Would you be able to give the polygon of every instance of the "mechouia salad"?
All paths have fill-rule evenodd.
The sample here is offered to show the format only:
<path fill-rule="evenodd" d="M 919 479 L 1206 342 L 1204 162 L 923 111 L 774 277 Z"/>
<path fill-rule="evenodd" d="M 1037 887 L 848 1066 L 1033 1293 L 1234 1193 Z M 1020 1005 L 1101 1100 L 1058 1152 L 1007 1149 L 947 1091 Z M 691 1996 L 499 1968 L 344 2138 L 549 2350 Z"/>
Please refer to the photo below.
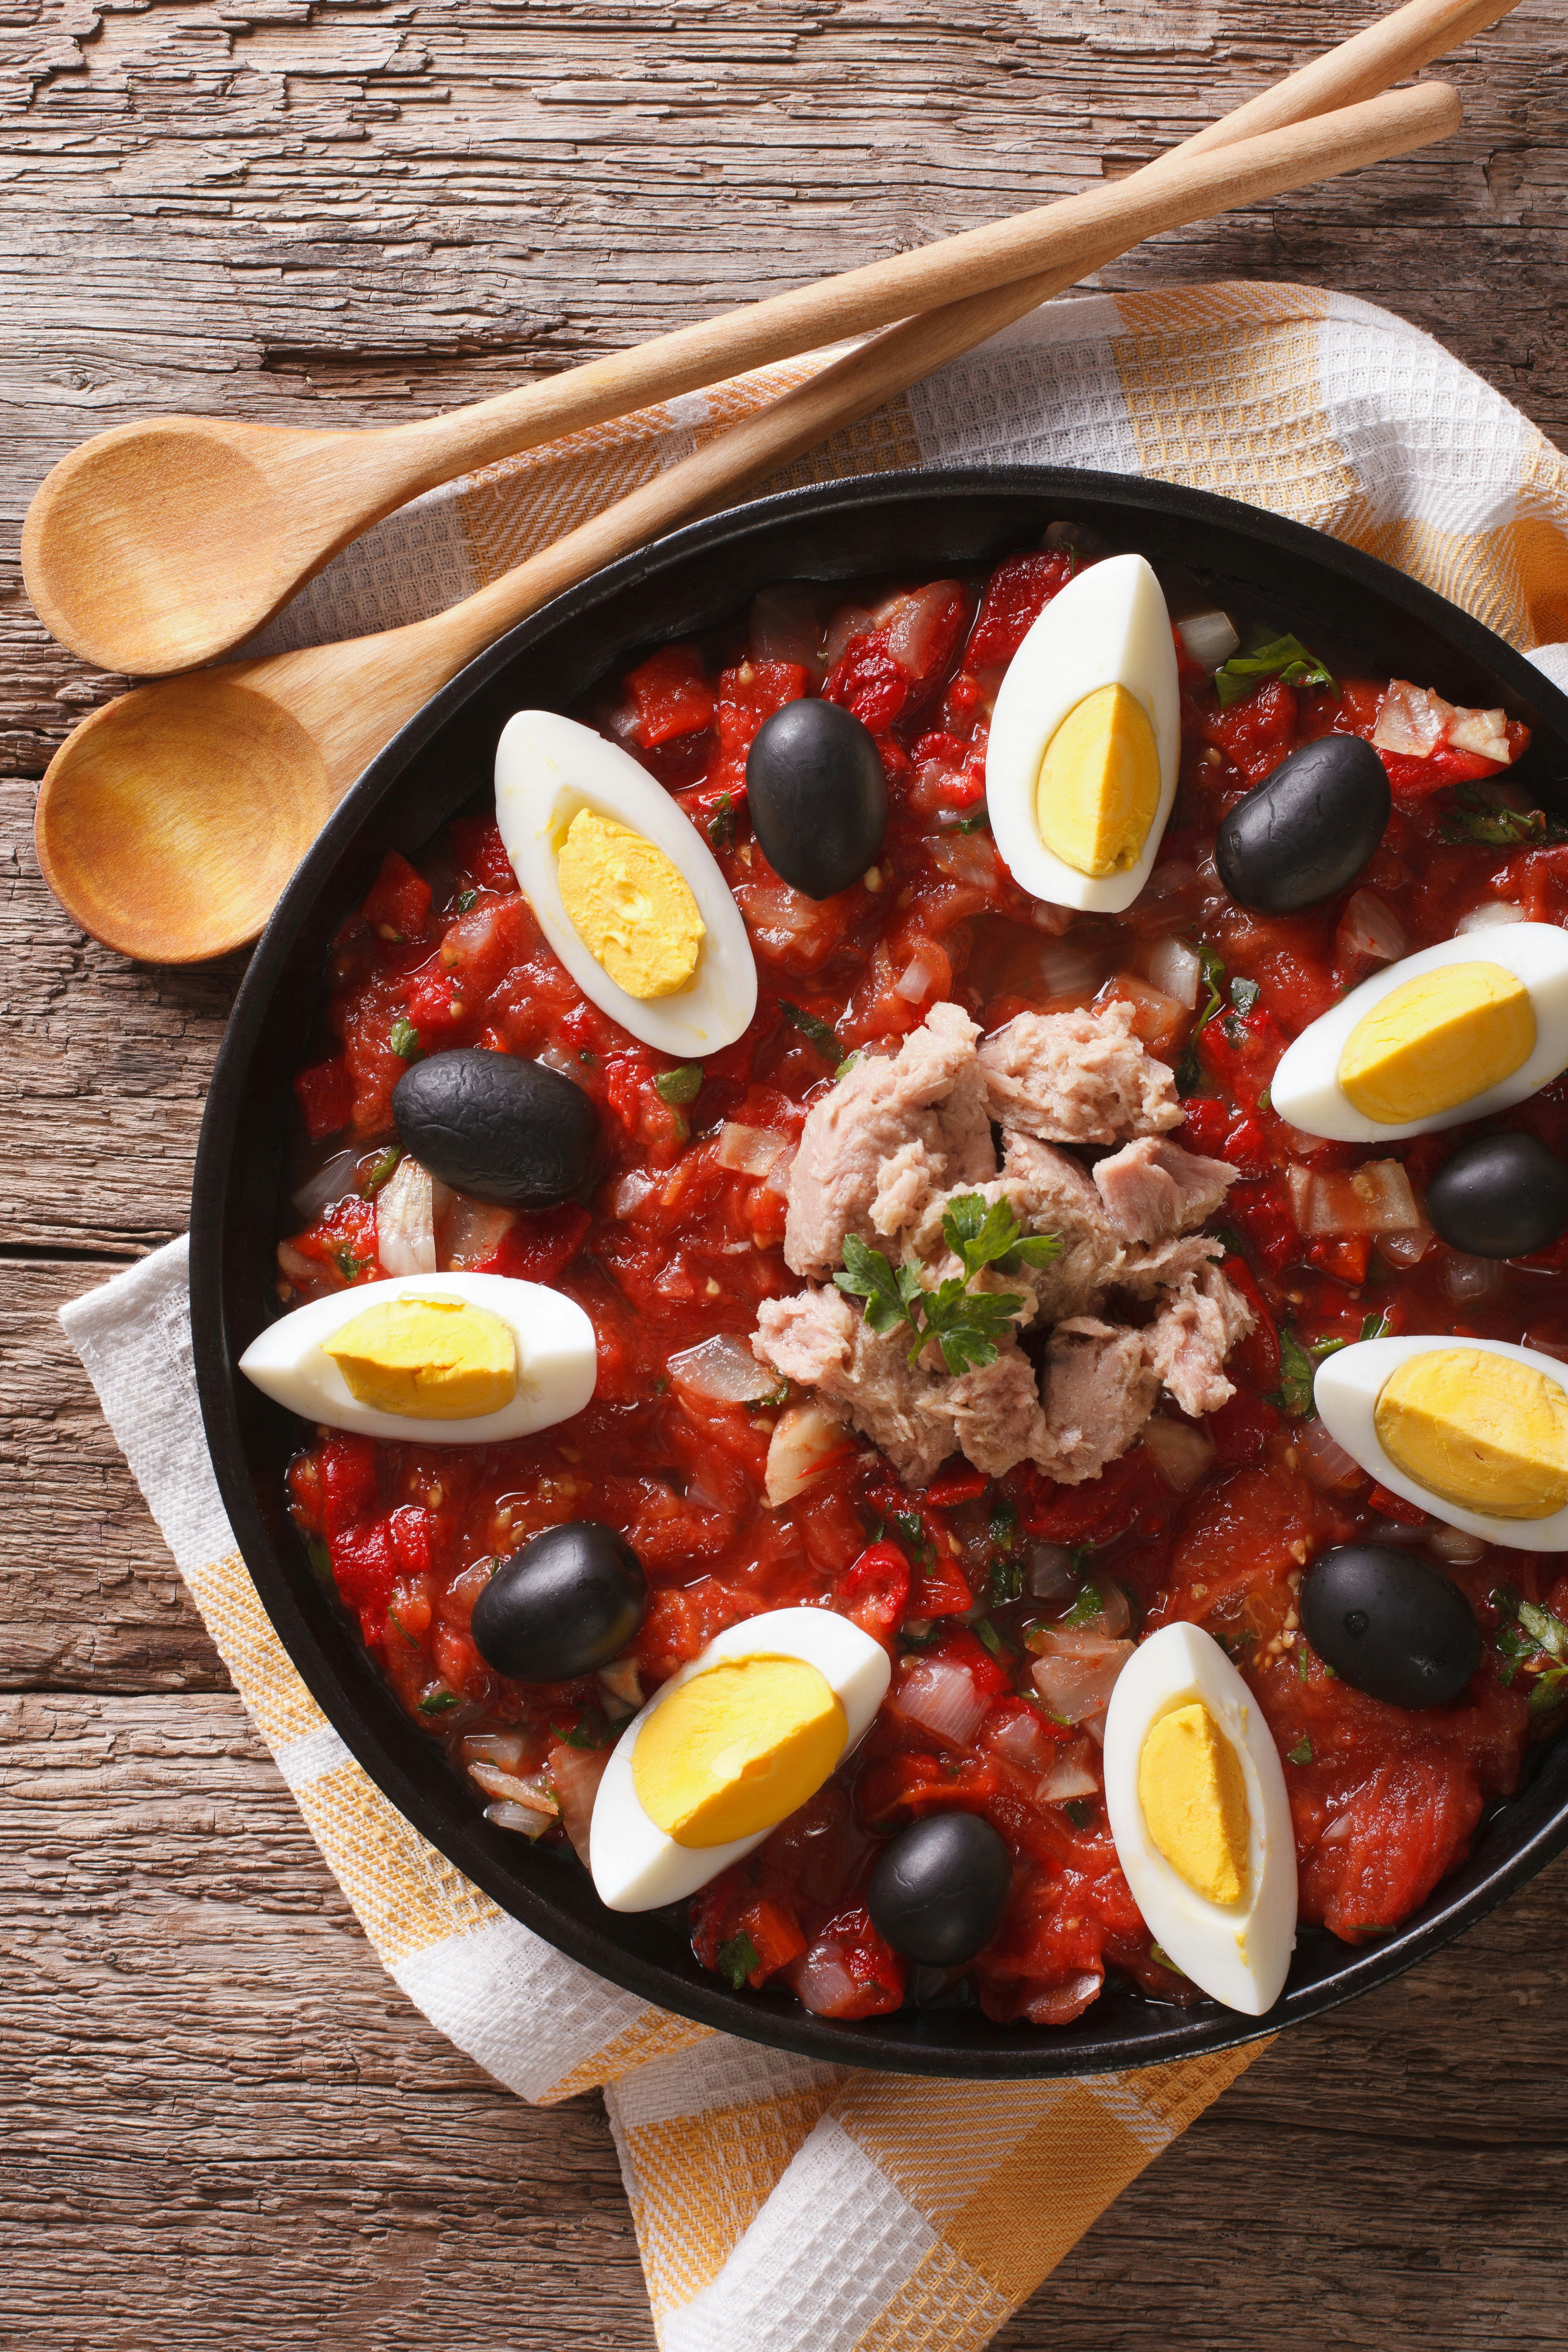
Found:
<path fill-rule="evenodd" d="M 497 1832 L 552 1843 L 620 1911 L 678 1906 L 704 1966 L 835 2018 L 973 2002 L 994 2021 L 1067 2025 L 1116 1977 L 1154 1999 L 1266 2012 L 1281 1992 L 1299 1920 L 1357 1944 L 1385 1936 L 1429 1896 L 1568 1702 L 1568 847 L 1532 799 L 1527 730 L 1205 594 L 1202 583 L 1058 524 L 1041 547 L 968 575 L 767 590 L 729 627 L 652 652 L 574 716 L 521 711 L 499 741 L 493 805 L 451 824 L 416 867 L 394 852 L 332 948 L 322 1043 L 296 1082 L 301 1119 L 273 1322 L 242 1370 L 306 1424 L 289 1485 L 298 1527 L 400 1700 L 449 1756 Z"/>

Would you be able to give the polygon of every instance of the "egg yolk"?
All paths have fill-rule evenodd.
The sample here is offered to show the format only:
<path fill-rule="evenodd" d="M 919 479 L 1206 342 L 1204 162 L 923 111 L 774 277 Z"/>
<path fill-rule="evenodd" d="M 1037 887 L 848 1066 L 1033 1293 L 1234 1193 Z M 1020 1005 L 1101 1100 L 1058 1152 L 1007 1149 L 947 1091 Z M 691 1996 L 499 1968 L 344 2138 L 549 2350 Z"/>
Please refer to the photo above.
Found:
<path fill-rule="evenodd" d="M 1407 1358 L 1384 1384 L 1374 1409 L 1375 1432 L 1391 1462 L 1417 1484 L 1453 1506 L 1506 1519 L 1542 1519 L 1568 1505 L 1568 1394 L 1559 1383 L 1529 1365 L 1474 1349 L 1455 1347 Z"/>
<path fill-rule="evenodd" d="M 496 1315 L 463 1300 L 402 1297 L 366 1307 L 321 1343 L 355 1400 L 379 1412 L 433 1421 L 477 1418 L 499 1411 L 513 1401 L 518 1388 L 517 1345 L 512 1328 Z"/>
<path fill-rule="evenodd" d="M 1249 1820 L 1244 1773 L 1237 1755 L 1205 1705 L 1194 1699 L 1159 1717 L 1146 1735 L 1139 1759 L 1137 1796 L 1153 1844 L 1189 1886 L 1215 1905 L 1235 1906 L 1246 1891 L 1248 1873 Z"/>
<path fill-rule="evenodd" d="M 1124 685 L 1104 685 L 1082 698 L 1060 723 L 1047 747 L 1037 784 L 1037 821 L 1043 844 L 1073 870 L 1098 878 L 1126 871 L 1139 861 L 1157 814 L 1161 793 L 1160 761 L 1153 727 L 1142 704 Z"/>
<path fill-rule="evenodd" d="M 584 807 L 574 816 L 559 852 L 558 878 L 564 909 L 588 950 L 616 984 L 641 1002 L 669 995 L 687 986 L 694 976 L 705 929 L 692 890 L 673 861 L 659 848 L 626 825 Z"/>
<path fill-rule="evenodd" d="M 714 1847 L 773 1826 L 800 1807 L 826 1780 L 841 1758 L 848 1736 L 845 1709 L 820 1671 L 797 1656 L 757 1654 L 720 1661 L 675 1692 L 647 1718 L 632 1754 L 632 1776 L 637 1798 L 650 1819 L 680 1847 Z"/>
<path fill-rule="evenodd" d="M 1470 962 L 1438 967 L 1394 989 L 1358 1022 L 1341 1054 L 1340 1086 L 1356 1110 L 1381 1124 L 1404 1124 L 1447 1111 L 1500 1084 L 1522 1066 L 1535 1049 L 1537 1030 L 1529 992 L 1514 973 L 1493 962 Z"/>

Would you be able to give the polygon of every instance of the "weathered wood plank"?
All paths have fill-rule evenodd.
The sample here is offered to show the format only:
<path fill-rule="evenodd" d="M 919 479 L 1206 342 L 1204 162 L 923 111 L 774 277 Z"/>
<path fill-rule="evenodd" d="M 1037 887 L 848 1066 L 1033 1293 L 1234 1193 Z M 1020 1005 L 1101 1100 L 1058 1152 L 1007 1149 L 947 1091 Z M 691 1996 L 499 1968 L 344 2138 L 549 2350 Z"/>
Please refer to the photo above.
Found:
<path fill-rule="evenodd" d="M 173 2332 L 201 2352 L 320 2343 L 412 2352 L 430 2342 L 630 2348 L 652 2342 L 630 2231 L 598 2102 L 533 2112 L 491 2084 L 425 2025 L 377 1968 L 233 1697 L 89 1697 L 55 1694 L 0 1698 L 7 1835 L 0 1850 L 0 2015 L 9 2053 L 7 2309 L 0 2343 L 142 2349 Z M 1136 2352 L 1166 2341 L 1299 2352 L 1374 2342 L 1394 2352 L 1559 2347 L 1568 2332 L 1560 2236 L 1566 2142 L 1558 2084 L 1568 2056 L 1568 1865 L 1560 1864 L 1457 1948 L 1406 1979 L 1280 2044 L 1121 2200 L 998 2340 L 1003 2352 Z"/>
<path fill-rule="evenodd" d="M 227 1677 L 100 1411 L 82 1368 L 57 1319 L 58 1306 L 105 1277 L 107 1267 L 73 1263 L 13 1265 L 5 1269 L 5 1297 L 0 1305 L 0 1480 L 6 1491 L 7 1538 L 0 1574 L 0 1687 L 134 1691 L 226 1689 Z"/>

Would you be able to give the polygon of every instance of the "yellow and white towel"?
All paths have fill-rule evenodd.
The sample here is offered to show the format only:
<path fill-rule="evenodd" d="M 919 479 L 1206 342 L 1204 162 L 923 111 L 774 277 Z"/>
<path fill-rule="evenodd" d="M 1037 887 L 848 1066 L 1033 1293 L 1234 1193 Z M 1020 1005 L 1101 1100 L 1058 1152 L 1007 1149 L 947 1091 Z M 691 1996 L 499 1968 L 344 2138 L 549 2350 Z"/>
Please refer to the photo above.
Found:
<path fill-rule="evenodd" d="M 602 1982 L 504 1915 L 415 1832 L 353 1759 L 289 1665 L 235 1549 L 205 1454 L 194 1383 L 183 1242 L 65 1308 L 62 1318 L 224 1660 L 384 1967 L 438 2028 L 518 2095 L 546 2104 L 604 2084 L 663 2352 L 977 2352 L 1127 2183 L 1237 2076 L 1258 2048 L 1115 2076 L 1013 2087 L 837 2071 L 706 2032 Z M 1234 284 L 1051 305 L 802 461 L 783 479 L 821 479 L 903 466 L 1016 460 L 1070 464 L 1199 484 L 1299 518 L 1387 558 L 1468 607 L 1568 687 L 1568 466 L 1525 418 L 1427 337 L 1363 301 L 1291 286 Z M 248 651 L 320 641 L 413 620 L 468 593 L 821 362 L 821 355 L 661 406 L 487 469 L 389 518 L 328 568 Z"/>

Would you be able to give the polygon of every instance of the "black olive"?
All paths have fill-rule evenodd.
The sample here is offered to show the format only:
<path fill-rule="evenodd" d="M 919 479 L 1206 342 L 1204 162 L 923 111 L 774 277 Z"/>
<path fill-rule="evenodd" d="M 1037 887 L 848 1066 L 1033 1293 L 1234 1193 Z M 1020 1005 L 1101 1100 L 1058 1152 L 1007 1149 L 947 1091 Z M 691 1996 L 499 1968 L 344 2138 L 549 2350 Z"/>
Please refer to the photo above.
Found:
<path fill-rule="evenodd" d="M 498 1568 L 473 1607 L 472 1637 L 487 1664 L 514 1679 L 532 1684 L 569 1680 L 593 1673 L 614 1659 L 637 1633 L 646 1612 L 648 1588 L 637 1555 L 624 1538 L 604 1524 L 586 1521 L 553 1527 L 532 1538 Z"/>
<path fill-rule="evenodd" d="M 1408 1709 L 1447 1706 L 1466 1690 L 1481 1659 L 1480 1635 L 1468 1602 L 1452 1581 L 1411 1551 L 1392 1545 L 1365 1543 L 1340 1546 L 1323 1554 L 1304 1576 L 1299 1599 L 1302 1624 L 1312 1650 L 1347 1683 L 1373 1697 Z"/>
<path fill-rule="evenodd" d="M 888 818 L 887 778 L 874 740 L 860 719 L 836 704 L 808 698 L 788 703 L 764 721 L 752 741 L 747 762 L 747 804 L 759 844 L 783 879 L 815 900 L 829 898 L 858 881 L 881 853 Z"/>
<path fill-rule="evenodd" d="M 1012 1860 L 1005 1842 L 985 1819 L 964 1811 L 926 1814 L 894 1835 L 878 1861 L 868 1886 L 867 1904 L 874 1927 L 897 1949 L 930 1968 L 954 1968 L 971 1960 L 994 1934 L 1009 1894 Z"/>
<path fill-rule="evenodd" d="M 479 1200 L 528 1209 L 552 1207 L 575 1193 L 592 1171 L 598 1143 L 598 1118 L 591 1099 L 569 1079 L 540 1063 L 484 1048 L 464 1048 L 435 1055 L 407 1069 L 394 1089 L 391 1110 L 404 1149 L 436 1177 Z"/>
<path fill-rule="evenodd" d="M 1459 1251 L 1482 1258 L 1501 1259 L 1528 1255 L 1552 1244 L 1568 1229 L 1568 1168 L 1538 1139 L 1520 1130 L 1477 1138 L 1460 1146 L 1440 1168 L 1427 1188 L 1427 1213 L 1440 1239 Z"/>
<path fill-rule="evenodd" d="M 1215 860 L 1227 891 L 1245 905 L 1271 913 L 1292 913 L 1317 904 L 1349 886 L 1376 851 L 1390 816 L 1391 796 L 1387 774 L 1376 752 L 1361 738 L 1333 733 L 1308 743 L 1289 755 L 1229 812 L 1217 829 Z"/>

